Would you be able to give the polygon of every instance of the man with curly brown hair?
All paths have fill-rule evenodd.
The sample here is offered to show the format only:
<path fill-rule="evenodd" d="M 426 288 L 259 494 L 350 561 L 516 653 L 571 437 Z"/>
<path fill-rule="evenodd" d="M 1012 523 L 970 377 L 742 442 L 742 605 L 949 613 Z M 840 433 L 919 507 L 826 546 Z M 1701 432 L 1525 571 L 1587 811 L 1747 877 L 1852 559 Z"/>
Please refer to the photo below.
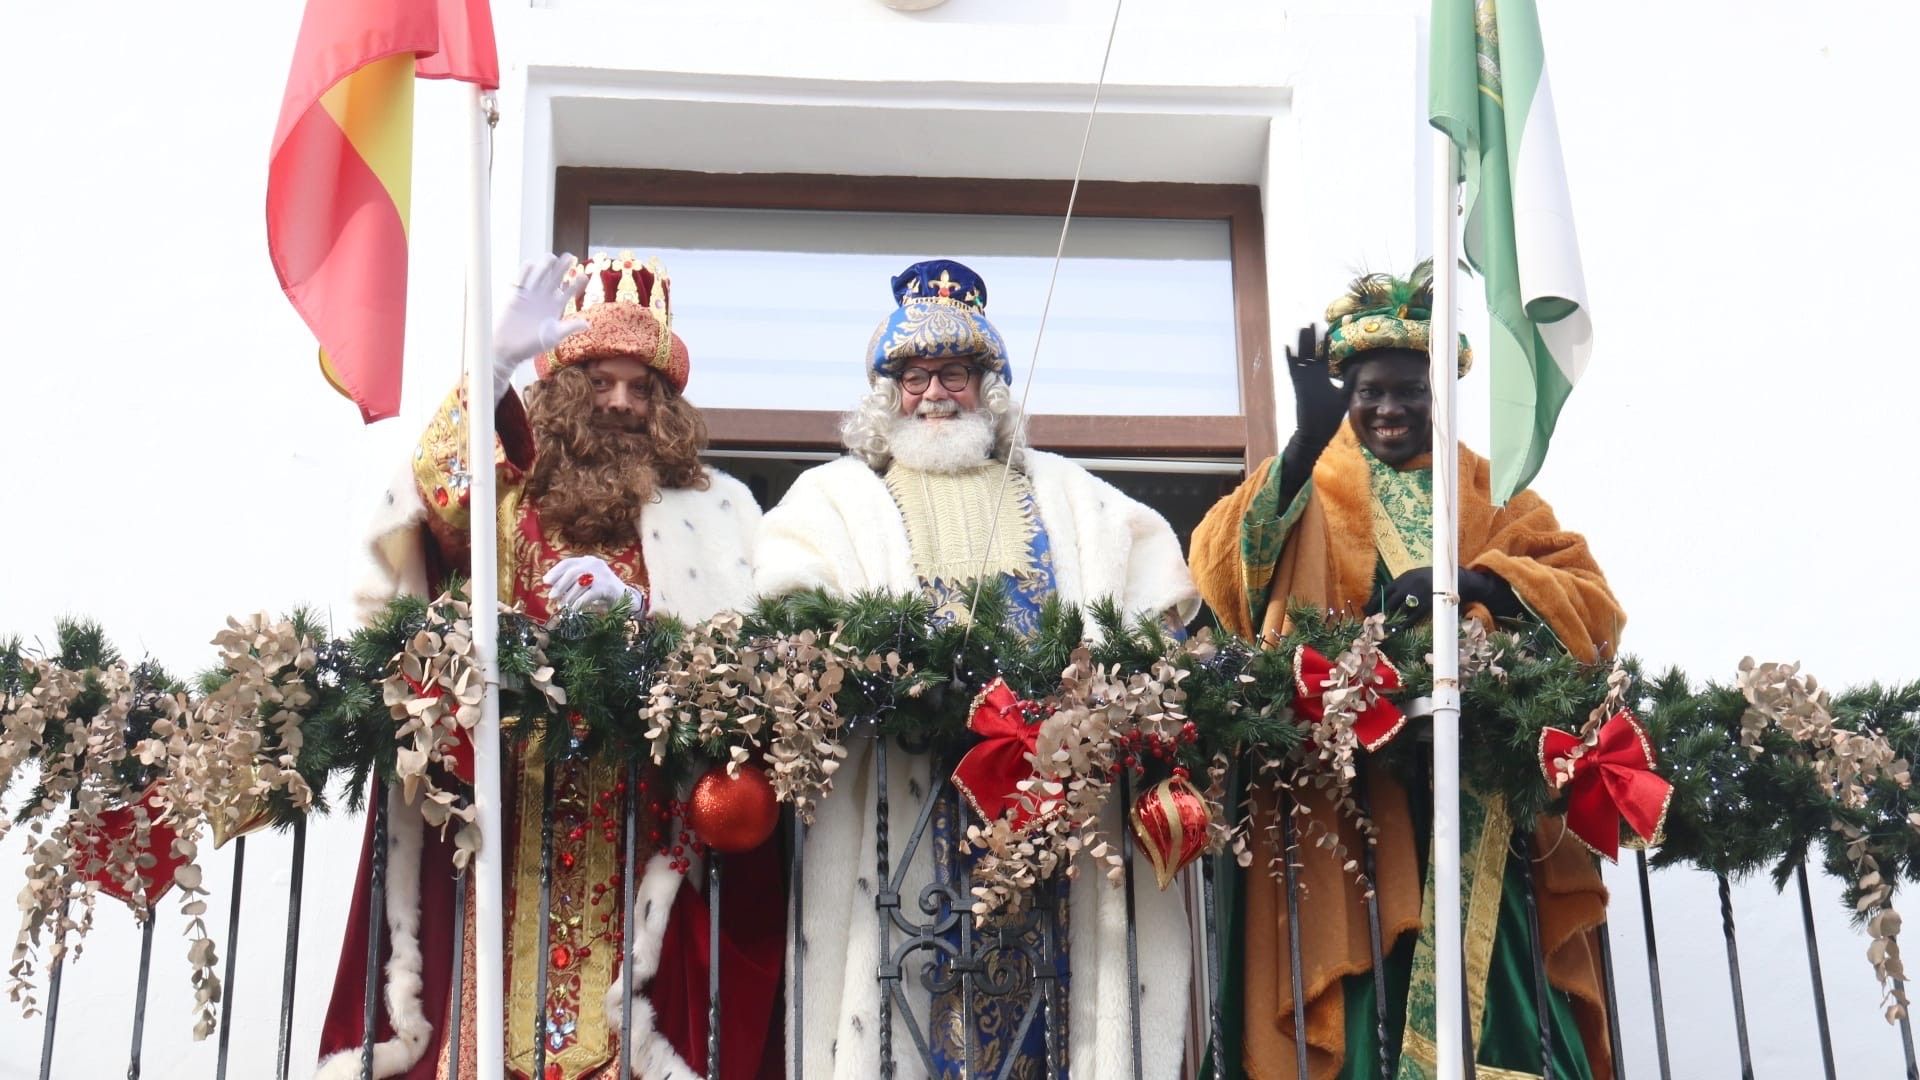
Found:
<path fill-rule="evenodd" d="M 692 622 L 751 602 L 749 554 L 761 512 L 744 484 L 699 462 L 707 433 L 700 413 L 684 396 L 690 372 L 688 346 L 672 329 L 669 279 L 657 263 L 624 255 L 575 267 L 569 255 L 528 263 L 502 311 L 495 334 L 500 596 L 544 623 L 571 610 L 604 611 L 625 603 L 637 617 L 654 611 Z M 672 864 L 672 826 L 643 805 L 639 897 L 626 974 L 621 976 L 624 800 L 632 796 L 615 767 L 577 759 L 548 764 L 531 741 L 504 748 L 503 787 L 507 895 L 507 1064 L 512 1077 L 532 1075 L 536 1039 L 545 1043 L 541 1080 L 617 1075 L 622 998 L 632 993 L 633 1044 L 625 1053 L 636 1076 L 655 1080 L 687 1080 L 705 1073 L 708 961 L 705 900 Z M 393 812 L 391 818 L 385 965 L 374 1075 L 427 1080 L 443 1069 L 454 904 L 449 844 L 421 828 L 418 813 Z M 375 611 L 399 591 L 433 595 L 469 566 L 467 401 L 457 389 L 434 417 L 372 530 L 379 579 L 361 597 Z M 721 962 L 728 990 L 719 1039 L 727 1077 L 756 1077 L 777 1069 L 779 1041 L 773 1007 L 780 977 L 784 887 L 771 846 L 729 858 Z M 324 1034 L 322 1077 L 358 1075 L 369 898 L 365 858 Z M 553 881 L 544 950 L 539 897 L 542 823 L 554 819 Z M 465 1075 L 474 1075 L 471 1001 L 458 1040 Z M 530 357 L 537 377 L 521 401 L 508 379 Z M 461 992 L 471 990 L 475 949 L 468 943 Z M 534 1000 L 543 967 L 546 1000 Z"/>

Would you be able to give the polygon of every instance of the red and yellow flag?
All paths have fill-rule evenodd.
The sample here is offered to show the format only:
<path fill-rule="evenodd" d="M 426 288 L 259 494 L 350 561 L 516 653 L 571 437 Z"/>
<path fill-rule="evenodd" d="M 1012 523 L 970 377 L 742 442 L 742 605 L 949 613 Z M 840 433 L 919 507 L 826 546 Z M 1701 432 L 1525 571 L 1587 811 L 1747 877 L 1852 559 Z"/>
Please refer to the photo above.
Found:
<path fill-rule="evenodd" d="M 269 251 L 284 292 L 319 340 L 321 370 L 333 387 L 358 404 L 366 423 L 396 415 L 400 398 L 406 291 L 414 78 L 452 78 L 491 89 L 498 86 L 498 62 L 487 0 L 308 0 L 272 147 L 266 206 Z"/>

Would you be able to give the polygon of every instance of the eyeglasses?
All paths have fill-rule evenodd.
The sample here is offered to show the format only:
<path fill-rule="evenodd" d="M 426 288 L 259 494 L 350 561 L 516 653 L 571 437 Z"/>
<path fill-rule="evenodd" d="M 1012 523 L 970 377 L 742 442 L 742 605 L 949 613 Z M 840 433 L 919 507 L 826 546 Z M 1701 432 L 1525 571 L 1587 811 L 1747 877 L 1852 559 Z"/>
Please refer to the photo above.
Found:
<path fill-rule="evenodd" d="M 961 363 L 953 363 L 940 368 L 937 374 L 942 387 L 953 394 L 963 391 L 970 385 L 975 372 L 971 366 Z M 935 374 L 932 370 L 920 367 L 912 367 L 903 371 L 898 380 L 903 389 L 911 393 L 919 394 L 928 389 Z"/>

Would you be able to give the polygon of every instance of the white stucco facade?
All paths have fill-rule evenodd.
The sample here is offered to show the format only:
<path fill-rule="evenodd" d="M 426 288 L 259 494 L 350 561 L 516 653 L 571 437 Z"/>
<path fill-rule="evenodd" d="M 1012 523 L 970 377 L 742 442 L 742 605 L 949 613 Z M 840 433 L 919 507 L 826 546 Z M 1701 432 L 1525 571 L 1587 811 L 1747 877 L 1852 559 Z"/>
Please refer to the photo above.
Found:
<path fill-rule="evenodd" d="M 1920 602 L 1903 554 L 1916 531 L 1904 404 L 1920 398 L 1901 277 L 1920 240 L 1909 191 L 1920 157 L 1888 116 L 1920 17 L 1892 4 L 1712 3 L 1679 12 L 1649 4 L 1541 5 L 1598 342 L 1538 484 L 1568 526 L 1586 532 L 1631 616 L 1626 650 L 1725 681 L 1743 654 L 1798 660 L 1834 686 L 1920 677 L 1905 618 Z M 46 638 L 63 613 L 97 617 L 125 652 L 194 672 L 226 615 L 312 604 L 346 620 L 362 512 L 459 368 L 466 89 L 423 83 L 416 134 L 406 389 L 402 417 L 367 429 L 314 371 L 311 336 L 278 291 L 261 228 L 267 153 L 301 10 L 300 0 L 215 0 L 192 8 L 84 0 L 0 11 L 0 98 L 9 104 L 9 197 L 0 203 L 9 388 L 0 398 L 0 454 L 12 464 L 0 542 L 0 633 Z M 912 14 L 869 0 L 495 0 L 503 75 L 493 168 L 496 280 L 551 241 L 554 168 L 575 164 L 717 171 L 1036 178 L 1071 177 L 1113 10 L 1108 0 L 955 0 Z M 1273 356 L 1357 269 L 1404 269 L 1429 249 L 1422 3 L 1126 0 L 1086 161 L 1088 179 L 1257 183 L 1263 192 Z M 1674 1076 L 1736 1075 L 1725 960 L 1711 878 L 1677 871 L 1653 879 Z M 1797 901 L 1757 881 L 1735 889 L 1757 1076 L 1820 1075 Z M 67 971 L 54 1076 L 125 1074 L 136 934 L 123 911 L 103 905 L 86 953 Z M 289 843 L 256 836 L 248 856 L 230 1076 L 272 1075 Z M 338 815 L 311 830 L 294 1041 L 295 1076 L 312 1060 L 350 887 L 359 823 Z M 1900 1042 L 1879 1016 L 1863 936 L 1847 925 L 1832 881 L 1814 887 L 1841 1077 L 1898 1076 Z M 147 1078 L 211 1077 L 215 1043 L 191 1044 L 181 916 L 161 912 L 142 1073 Z M 1656 1075 L 1637 882 L 1615 871 L 1615 947 L 1629 1075 Z M 0 1009 L 0 1080 L 36 1075 L 41 1025 Z M 1485 382 L 1461 384 L 1464 438 L 1486 447 Z M 217 938 L 225 945 L 226 852 L 208 860 Z M 19 874 L 18 837 L 0 849 L 0 883 Z M 1284 378 L 1275 389 L 1283 441 L 1293 412 Z M 1468 283 L 1467 333 L 1485 340 Z"/>

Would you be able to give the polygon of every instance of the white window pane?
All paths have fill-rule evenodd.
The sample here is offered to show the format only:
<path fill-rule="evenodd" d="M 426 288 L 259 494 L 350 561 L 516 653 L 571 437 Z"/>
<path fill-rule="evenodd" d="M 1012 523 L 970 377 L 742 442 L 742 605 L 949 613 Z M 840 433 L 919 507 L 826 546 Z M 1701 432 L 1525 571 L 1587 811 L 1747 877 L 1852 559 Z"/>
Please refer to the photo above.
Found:
<path fill-rule="evenodd" d="M 889 280 L 915 260 L 955 258 L 977 270 L 988 284 L 988 316 L 1007 340 L 1017 396 L 1035 367 L 1029 411 L 1047 414 L 1236 415 L 1240 412 L 1229 234 L 1226 222 L 1084 218 L 1073 222 L 1036 366 L 1034 349 L 1060 229 L 1057 217 L 596 206 L 590 220 L 591 253 L 658 256 L 672 278 L 675 325 L 692 353 L 689 399 L 705 407 L 844 410 L 864 389 L 866 342 L 892 305 Z"/>

